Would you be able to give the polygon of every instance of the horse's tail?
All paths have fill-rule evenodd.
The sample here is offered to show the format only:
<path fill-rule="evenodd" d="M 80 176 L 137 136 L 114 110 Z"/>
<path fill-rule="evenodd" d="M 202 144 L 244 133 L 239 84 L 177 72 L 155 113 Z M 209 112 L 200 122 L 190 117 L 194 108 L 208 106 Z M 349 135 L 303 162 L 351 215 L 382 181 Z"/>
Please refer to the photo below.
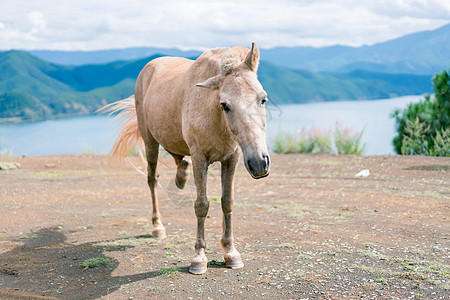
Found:
<path fill-rule="evenodd" d="M 143 143 L 139 132 L 135 104 L 135 96 L 133 95 L 128 98 L 106 105 L 98 110 L 100 113 L 108 113 L 109 115 L 116 114 L 115 119 L 123 120 L 123 123 L 117 133 L 117 138 L 110 153 L 109 162 L 110 162 L 116 159 L 121 160 L 126 157 L 129 151 L 133 149 L 137 151 L 139 155 L 143 158 Z"/>

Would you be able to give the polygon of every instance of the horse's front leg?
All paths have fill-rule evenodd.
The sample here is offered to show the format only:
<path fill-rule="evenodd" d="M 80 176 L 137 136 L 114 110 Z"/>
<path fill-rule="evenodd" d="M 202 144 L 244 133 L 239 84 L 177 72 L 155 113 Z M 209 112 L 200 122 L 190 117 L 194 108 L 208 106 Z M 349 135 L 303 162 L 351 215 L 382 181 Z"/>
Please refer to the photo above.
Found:
<path fill-rule="evenodd" d="M 209 208 L 209 203 L 206 190 L 207 174 L 208 164 L 203 156 L 194 156 L 193 154 L 192 159 L 193 170 L 197 194 L 197 198 L 194 205 L 197 219 L 197 235 L 195 247 L 196 253 L 192 261 L 189 272 L 195 274 L 202 274 L 206 272 L 207 268 L 207 258 L 205 254 L 206 243 L 205 240 L 205 231 L 204 227 L 205 221 Z"/>
<path fill-rule="evenodd" d="M 239 159 L 239 152 L 237 151 L 226 161 L 222 162 L 221 178 L 222 182 L 222 196 L 221 200 L 223 215 L 223 233 L 221 242 L 224 252 L 224 258 L 227 267 L 234 268 L 242 268 L 244 265 L 239 253 L 234 246 L 234 242 L 232 226 L 232 213 L 234 202 L 234 179 L 236 167 Z"/>

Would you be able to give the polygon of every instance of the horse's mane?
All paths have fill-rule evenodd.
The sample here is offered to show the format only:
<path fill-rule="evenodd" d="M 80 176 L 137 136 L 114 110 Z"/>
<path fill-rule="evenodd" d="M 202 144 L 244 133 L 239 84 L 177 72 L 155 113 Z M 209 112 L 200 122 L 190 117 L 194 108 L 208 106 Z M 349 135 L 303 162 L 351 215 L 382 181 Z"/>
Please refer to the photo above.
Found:
<path fill-rule="evenodd" d="M 206 67 L 204 71 L 209 71 L 207 75 L 211 77 L 220 73 L 225 76 L 233 72 L 237 67 L 241 63 L 242 63 L 249 51 L 247 48 L 240 46 L 236 47 L 226 47 L 216 48 L 209 50 L 205 51 L 196 61 L 197 66 L 202 66 Z"/>

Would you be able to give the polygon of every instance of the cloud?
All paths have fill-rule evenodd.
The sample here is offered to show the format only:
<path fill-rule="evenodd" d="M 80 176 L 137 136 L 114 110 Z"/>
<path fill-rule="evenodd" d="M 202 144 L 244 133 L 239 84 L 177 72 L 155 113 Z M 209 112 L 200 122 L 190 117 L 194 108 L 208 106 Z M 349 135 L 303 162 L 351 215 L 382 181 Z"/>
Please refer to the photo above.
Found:
<path fill-rule="evenodd" d="M 161 1 L 156 0 L 146 1 L 141 0 L 115 1 L 61 1 L 56 6 L 52 0 L 33 1 L 16 0 L 0 7 L 3 13 L 0 17 L 0 44 L 2 48 L 85 50 L 146 46 L 167 47 L 200 48 L 235 45 L 249 45 L 251 41 L 256 41 L 263 47 L 308 45 L 317 46 L 340 44 L 356 46 L 375 43 L 417 31 L 437 28 L 450 20 L 450 3 L 446 0 L 419 1 L 383 0 L 338 0 L 334 1 L 318 0 L 287 0 L 273 1 L 269 0 L 225 1 L 221 0 Z"/>
<path fill-rule="evenodd" d="M 391 17 L 409 17 L 417 19 L 426 19 L 430 18 L 435 19 L 450 20 L 450 2 L 445 0 L 380 0 L 374 1 L 373 0 L 365 2 L 368 8 L 376 13 Z"/>
<path fill-rule="evenodd" d="M 28 15 L 28 19 L 30 23 L 31 27 L 30 33 L 31 35 L 35 35 L 46 28 L 46 21 L 45 21 L 43 13 L 35 11 L 36 12 L 30 12 Z"/>

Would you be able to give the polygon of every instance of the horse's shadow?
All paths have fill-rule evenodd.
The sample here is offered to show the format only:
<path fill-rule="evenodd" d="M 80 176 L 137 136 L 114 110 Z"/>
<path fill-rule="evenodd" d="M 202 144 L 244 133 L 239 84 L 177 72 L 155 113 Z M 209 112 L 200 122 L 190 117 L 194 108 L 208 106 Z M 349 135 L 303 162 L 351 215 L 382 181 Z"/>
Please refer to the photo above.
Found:
<path fill-rule="evenodd" d="M 107 295 L 119 289 L 122 285 L 160 276 L 161 270 L 123 276 L 112 276 L 112 272 L 116 269 L 120 262 L 104 255 L 104 251 L 124 251 L 132 246 L 100 246 L 95 243 L 89 243 L 74 245 L 66 242 L 66 238 L 58 228 L 45 228 L 34 233 L 29 237 L 21 240 L 24 244 L 0 255 L 0 282 L 4 282 L 0 286 L 0 297 L 13 299 L 17 296 L 54 297 L 68 299 L 92 299 Z M 83 269 L 79 264 L 90 258 L 95 258 L 108 262 L 106 266 L 102 266 L 92 269 Z M 178 269 L 182 272 L 188 272 L 182 268 Z"/>

